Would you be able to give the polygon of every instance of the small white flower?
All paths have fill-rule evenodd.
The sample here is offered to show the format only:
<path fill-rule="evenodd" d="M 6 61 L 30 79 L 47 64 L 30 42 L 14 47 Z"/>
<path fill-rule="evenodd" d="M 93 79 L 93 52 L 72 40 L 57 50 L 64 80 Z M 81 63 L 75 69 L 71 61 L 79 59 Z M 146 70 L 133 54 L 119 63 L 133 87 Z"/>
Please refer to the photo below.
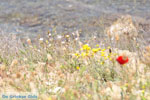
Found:
<path fill-rule="evenodd" d="M 51 47 L 53 45 L 49 44 L 48 47 Z"/>
<path fill-rule="evenodd" d="M 75 38 L 76 41 L 80 39 L 79 38 Z"/>
<path fill-rule="evenodd" d="M 57 38 L 60 39 L 63 37 L 61 35 L 57 35 Z"/>
<path fill-rule="evenodd" d="M 65 92 L 65 89 L 61 87 L 57 87 L 54 89 L 49 89 L 50 94 L 51 93 L 64 92 Z"/>
<path fill-rule="evenodd" d="M 51 34 L 47 34 L 49 35 L 50 38 L 51 36 Z"/>
<path fill-rule="evenodd" d="M 45 39 L 41 38 L 38 40 L 42 41 Z"/>
<path fill-rule="evenodd" d="M 45 39 L 41 38 L 39 40 L 40 43 L 43 43 L 43 40 Z"/>
<path fill-rule="evenodd" d="M 65 41 L 60 42 L 63 44 L 65 44 Z"/>
<path fill-rule="evenodd" d="M 92 38 L 96 39 L 98 37 L 95 36 Z"/>

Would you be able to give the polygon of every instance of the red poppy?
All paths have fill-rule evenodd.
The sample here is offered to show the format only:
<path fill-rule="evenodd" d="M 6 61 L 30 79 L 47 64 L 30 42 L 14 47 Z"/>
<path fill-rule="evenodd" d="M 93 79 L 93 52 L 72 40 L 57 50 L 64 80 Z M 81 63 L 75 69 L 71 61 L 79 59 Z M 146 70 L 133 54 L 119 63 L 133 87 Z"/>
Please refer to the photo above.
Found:
<path fill-rule="evenodd" d="M 129 60 L 127 56 L 120 56 L 116 59 L 118 63 L 122 65 L 128 62 Z"/>

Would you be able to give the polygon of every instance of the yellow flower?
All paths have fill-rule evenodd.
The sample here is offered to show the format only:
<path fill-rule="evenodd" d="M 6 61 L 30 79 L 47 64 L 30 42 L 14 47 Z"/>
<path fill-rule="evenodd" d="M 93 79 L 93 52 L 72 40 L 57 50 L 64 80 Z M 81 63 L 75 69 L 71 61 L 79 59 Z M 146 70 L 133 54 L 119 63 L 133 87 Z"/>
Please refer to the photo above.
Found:
<path fill-rule="evenodd" d="M 81 56 L 84 57 L 88 56 L 88 53 L 83 52 L 82 51 Z"/>
<path fill-rule="evenodd" d="M 99 47 L 99 44 L 97 44 L 96 47 Z"/>
<path fill-rule="evenodd" d="M 112 47 L 109 46 L 106 48 L 110 49 Z"/>
<path fill-rule="evenodd" d="M 142 87 L 142 89 L 145 89 L 146 88 L 144 84 Z"/>
<path fill-rule="evenodd" d="M 86 95 L 90 98 L 92 97 L 91 94 Z"/>
<path fill-rule="evenodd" d="M 87 51 L 92 49 L 86 44 L 82 46 L 82 50 L 87 50 Z"/>
<path fill-rule="evenodd" d="M 128 83 L 125 83 L 124 86 L 127 87 L 128 87 Z"/>
<path fill-rule="evenodd" d="M 59 67 L 62 69 L 65 67 L 62 65 Z"/>
<path fill-rule="evenodd" d="M 99 52 L 101 49 L 102 48 L 98 48 Z"/>
<path fill-rule="evenodd" d="M 107 60 L 108 58 L 108 56 L 105 56 L 104 59 Z"/>
<path fill-rule="evenodd" d="M 81 68 L 78 66 L 75 68 L 78 70 Z"/>
<path fill-rule="evenodd" d="M 101 56 L 105 57 L 103 56 L 105 56 L 105 52 L 101 51 Z"/>
<path fill-rule="evenodd" d="M 96 53 L 100 50 L 98 48 L 94 48 L 92 49 L 93 53 Z"/>
<path fill-rule="evenodd" d="M 100 60 L 98 60 L 96 61 L 100 63 Z"/>
<path fill-rule="evenodd" d="M 74 55 L 78 58 L 80 56 L 79 53 L 75 53 Z"/>
<path fill-rule="evenodd" d="M 109 57 L 109 60 L 112 61 L 112 59 L 113 58 Z"/>
<path fill-rule="evenodd" d="M 142 90 L 143 95 L 145 92 L 145 90 Z"/>
<path fill-rule="evenodd" d="M 103 52 L 107 49 L 103 49 L 100 51 L 104 51 Z"/>
<path fill-rule="evenodd" d="M 44 41 L 47 43 L 45 44 L 49 44 L 49 41 L 48 40 Z"/>
<path fill-rule="evenodd" d="M 49 96 L 48 100 L 52 100 L 51 96 L 50 98 Z"/>
<path fill-rule="evenodd" d="M 104 65 L 105 62 L 103 61 L 99 63 L 102 65 Z"/>
<path fill-rule="evenodd" d="M 115 53 L 113 55 L 115 56 L 119 54 Z"/>

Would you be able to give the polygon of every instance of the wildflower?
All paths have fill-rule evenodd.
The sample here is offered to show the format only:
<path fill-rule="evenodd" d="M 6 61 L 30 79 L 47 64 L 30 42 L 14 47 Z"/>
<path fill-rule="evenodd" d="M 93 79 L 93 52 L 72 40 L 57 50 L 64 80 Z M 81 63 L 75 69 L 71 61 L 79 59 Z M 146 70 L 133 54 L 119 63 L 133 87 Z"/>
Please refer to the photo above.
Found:
<path fill-rule="evenodd" d="M 80 56 L 79 53 L 75 53 L 74 55 L 78 58 Z"/>
<path fill-rule="evenodd" d="M 60 67 L 61 69 L 65 68 L 65 66 L 61 65 Z"/>
<path fill-rule="evenodd" d="M 99 47 L 99 44 L 97 44 L 96 47 Z"/>
<path fill-rule="evenodd" d="M 92 37 L 95 39 L 96 39 L 96 36 Z"/>
<path fill-rule="evenodd" d="M 101 56 L 105 57 L 103 56 L 105 56 L 105 52 L 101 51 Z"/>
<path fill-rule="evenodd" d="M 110 49 L 112 47 L 109 46 L 106 48 Z"/>
<path fill-rule="evenodd" d="M 82 46 L 82 50 L 87 50 L 88 51 L 92 49 L 86 44 Z"/>
<path fill-rule="evenodd" d="M 50 34 L 50 31 L 48 31 L 47 34 Z"/>
<path fill-rule="evenodd" d="M 82 51 L 81 56 L 84 57 L 88 56 L 88 53 L 83 52 Z"/>
<path fill-rule="evenodd" d="M 92 49 L 93 53 L 96 53 L 100 50 L 98 48 L 94 48 Z"/>
<path fill-rule="evenodd" d="M 27 43 L 30 44 L 31 44 L 31 40 L 29 39 L 27 39 Z"/>
<path fill-rule="evenodd" d="M 108 57 L 111 62 L 113 60 L 113 56 L 111 56 L 109 55 Z"/>
<path fill-rule="evenodd" d="M 49 30 L 47 33 L 49 38 L 52 36 L 51 32 Z"/>
<path fill-rule="evenodd" d="M 45 39 L 41 38 L 39 40 L 40 43 L 43 43 L 43 40 Z"/>
<path fill-rule="evenodd" d="M 51 47 L 52 45 L 53 44 L 48 44 L 48 47 Z"/>
<path fill-rule="evenodd" d="M 118 63 L 122 65 L 128 62 L 129 61 L 128 57 L 123 55 L 124 56 L 120 56 L 116 59 Z"/>
<path fill-rule="evenodd" d="M 145 90 L 142 90 L 142 94 L 146 93 L 145 92 Z"/>
<path fill-rule="evenodd" d="M 63 37 L 61 35 L 57 35 L 57 38 L 60 39 Z"/>
<path fill-rule="evenodd" d="M 65 41 L 62 41 L 61 44 L 65 44 Z"/>
<path fill-rule="evenodd" d="M 142 89 L 145 89 L 147 87 L 144 85 L 142 85 Z"/>
<path fill-rule="evenodd" d="M 53 34 L 48 34 L 49 37 L 53 36 L 51 35 Z"/>
<path fill-rule="evenodd" d="M 67 38 L 71 37 L 69 35 L 65 35 L 66 39 Z"/>
<path fill-rule="evenodd" d="M 44 41 L 47 43 L 45 44 L 49 44 L 49 41 L 48 40 Z"/>
<path fill-rule="evenodd" d="M 103 49 L 100 51 L 104 51 L 103 52 L 107 49 Z"/>
<path fill-rule="evenodd" d="M 57 87 L 53 89 L 49 89 L 49 92 L 52 93 L 56 93 L 60 92 L 61 93 L 65 92 L 65 89 L 61 87 Z"/>
<path fill-rule="evenodd" d="M 101 49 L 102 48 L 98 48 L 99 52 Z"/>
<path fill-rule="evenodd" d="M 105 56 L 104 59 L 107 60 L 108 58 L 108 56 Z"/>
<path fill-rule="evenodd" d="M 79 38 L 75 38 L 76 41 L 80 39 Z"/>
<path fill-rule="evenodd" d="M 90 98 L 92 97 L 91 94 L 86 95 Z"/>
<path fill-rule="evenodd" d="M 40 37 L 39 41 L 43 41 L 45 39 L 41 38 Z"/>
<path fill-rule="evenodd" d="M 105 62 L 103 61 L 99 63 L 102 65 L 104 65 Z"/>
<path fill-rule="evenodd" d="M 78 66 L 75 68 L 78 70 L 81 68 Z"/>
<path fill-rule="evenodd" d="M 48 100 L 52 100 L 51 96 L 50 98 L 49 96 Z"/>

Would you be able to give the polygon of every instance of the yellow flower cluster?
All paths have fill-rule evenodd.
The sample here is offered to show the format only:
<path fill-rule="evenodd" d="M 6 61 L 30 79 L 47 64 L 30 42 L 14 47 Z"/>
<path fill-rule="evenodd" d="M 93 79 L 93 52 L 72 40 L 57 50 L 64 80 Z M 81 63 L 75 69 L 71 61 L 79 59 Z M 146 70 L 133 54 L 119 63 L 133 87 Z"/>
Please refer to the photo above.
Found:
<path fill-rule="evenodd" d="M 93 48 L 92 50 L 94 54 L 98 52 L 98 50 L 99 52 L 101 48 Z"/>
<path fill-rule="evenodd" d="M 81 55 L 82 57 L 86 57 L 89 56 L 89 53 L 85 52 L 82 52 Z"/>
<path fill-rule="evenodd" d="M 80 58 L 80 54 L 78 53 L 73 54 L 78 58 L 79 56 Z"/>
<path fill-rule="evenodd" d="M 100 52 L 101 48 L 94 48 L 90 49 L 92 48 L 86 44 L 84 45 L 83 45 L 81 49 L 80 48 L 81 54 L 77 53 L 74 54 L 77 58 L 81 56 L 82 57 L 87 57 L 94 56 L 94 54 L 96 54 L 99 50 Z"/>
<path fill-rule="evenodd" d="M 84 44 L 80 50 L 80 53 L 76 53 L 74 54 L 76 58 L 83 57 L 83 58 L 90 57 L 94 57 L 95 56 L 96 57 L 98 62 L 102 65 L 105 64 L 106 60 L 112 61 L 115 54 L 111 52 L 110 48 L 111 50 L 111 47 L 110 46 L 105 49 L 104 47 L 103 49 L 99 48 L 99 44 L 98 46 L 97 44 L 95 48 L 92 48 L 86 44 L 85 45 Z M 98 55 L 100 56 L 97 56 Z"/>
<path fill-rule="evenodd" d="M 86 43 L 85 46 L 84 44 L 80 50 L 83 50 L 87 51 L 91 50 L 91 46 L 90 48 Z"/>

